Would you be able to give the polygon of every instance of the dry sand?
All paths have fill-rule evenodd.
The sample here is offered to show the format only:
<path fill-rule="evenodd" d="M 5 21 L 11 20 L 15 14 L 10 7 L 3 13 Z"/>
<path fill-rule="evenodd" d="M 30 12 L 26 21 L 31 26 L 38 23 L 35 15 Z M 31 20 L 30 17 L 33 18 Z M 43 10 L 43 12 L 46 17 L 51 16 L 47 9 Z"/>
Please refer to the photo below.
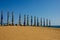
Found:
<path fill-rule="evenodd" d="M 60 28 L 54 28 L 42 27 L 36 27 L 26 26 L 28 27 L 24 26 L 5 26 L 7 27 L 2 26 L 1 28 L 0 26 L 0 40 L 60 40 Z"/>

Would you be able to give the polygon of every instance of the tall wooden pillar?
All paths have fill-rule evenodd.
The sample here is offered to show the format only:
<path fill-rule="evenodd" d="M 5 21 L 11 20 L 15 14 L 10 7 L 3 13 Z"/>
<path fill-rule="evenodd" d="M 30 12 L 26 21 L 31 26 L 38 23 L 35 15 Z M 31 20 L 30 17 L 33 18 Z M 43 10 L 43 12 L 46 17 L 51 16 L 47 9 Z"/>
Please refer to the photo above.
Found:
<path fill-rule="evenodd" d="M 14 15 L 12 11 L 12 27 L 14 24 Z"/>
<path fill-rule="evenodd" d="M 26 26 L 26 15 L 24 15 L 24 26 Z"/>
<path fill-rule="evenodd" d="M 40 20 L 40 26 L 42 26 L 42 17 Z"/>
<path fill-rule="evenodd" d="M 51 26 L 51 21 L 49 19 L 49 26 Z"/>
<path fill-rule="evenodd" d="M 34 26 L 36 26 L 36 16 L 34 16 Z"/>
<path fill-rule="evenodd" d="M 39 26 L 39 20 L 37 16 L 37 26 Z"/>
<path fill-rule="evenodd" d="M 7 25 L 9 25 L 9 12 L 7 12 Z"/>
<path fill-rule="evenodd" d="M 19 14 L 19 24 L 21 27 L 21 14 Z"/>
<path fill-rule="evenodd" d="M 45 17 L 43 20 L 43 26 L 45 26 Z"/>
<path fill-rule="evenodd" d="M 27 26 L 29 26 L 29 15 L 27 15 Z"/>
<path fill-rule="evenodd" d="M 46 26 L 48 26 L 48 19 L 46 19 Z"/>
<path fill-rule="evenodd" d="M 3 24 L 3 11 L 1 11 L 1 27 Z"/>
<path fill-rule="evenodd" d="M 31 15 L 31 26 L 33 26 L 33 17 Z"/>
<path fill-rule="evenodd" d="M 1 14 L 0 16 L 0 26 L 1 24 Z"/>

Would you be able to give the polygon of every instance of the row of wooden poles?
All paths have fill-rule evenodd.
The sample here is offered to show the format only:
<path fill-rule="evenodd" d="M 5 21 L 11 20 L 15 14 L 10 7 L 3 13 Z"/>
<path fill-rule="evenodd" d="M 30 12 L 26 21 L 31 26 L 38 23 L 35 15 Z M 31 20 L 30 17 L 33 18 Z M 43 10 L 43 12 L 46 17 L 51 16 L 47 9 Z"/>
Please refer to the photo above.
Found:
<path fill-rule="evenodd" d="M 40 18 L 40 21 L 39 18 L 35 16 L 34 17 L 32 16 L 30 17 L 30 20 L 29 20 L 29 15 L 24 15 L 24 22 L 23 22 L 23 26 L 51 26 L 51 21 L 47 19 L 44 18 Z M 21 17 L 21 14 L 19 14 L 19 24 L 14 24 L 14 13 L 12 12 L 12 21 L 11 21 L 12 23 L 11 24 L 9 23 L 9 12 L 7 12 L 7 25 L 6 26 L 11 26 L 11 25 L 13 26 L 16 25 L 16 26 L 19 25 L 19 26 L 22 26 L 22 21 L 21 20 L 22 17 Z M 3 26 L 3 11 L 1 11 L 1 19 L 0 20 L 1 20 L 1 26 Z M 30 21 L 30 24 L 29 24 L 29 21 Z M 34 19 L 34 20 L 33 20 Z M 43 20 L 43 21 L 42 20 Z M 34 22 L 33 22 L 34 21 Z"/>

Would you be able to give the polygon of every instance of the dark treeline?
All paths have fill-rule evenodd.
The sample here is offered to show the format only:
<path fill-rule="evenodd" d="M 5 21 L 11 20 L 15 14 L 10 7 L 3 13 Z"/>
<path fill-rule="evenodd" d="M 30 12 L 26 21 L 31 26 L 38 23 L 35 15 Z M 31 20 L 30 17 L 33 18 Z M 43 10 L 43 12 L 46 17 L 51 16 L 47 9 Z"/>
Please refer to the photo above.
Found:
<path fill-rule="evenodd" d="M 24 21 L 23 21 L 23 25 L 21 20 L 22 20 L 21 14 L 19 14 L 19 21 L 18 24 L 14 24 L 14 12 L 13 11 L 11 15 L 12 15 L 12 20 L 11 20 L 11 23 L 9 23 L 9 17 L 11 16 L 9 15 L 9 11 L 7 12 L 7 24 L 5 25 L 3 21 L 4 20 L 3 11 L 1 11 L 1 15 L 0 15 L 0 24 L 1 26 L 14 26 L 14 25 L 16 26 L 19 25 L 19 26 L 38 26 L 39 27 L 39 26 L 51 26 L 51 21 L 47 19 L 41 17 L 41 18 L 39 18 L 35 16 L 33 17 L 33 16 L 30 16 L 30 18 L 29 18 L 29 15 L 24 15 Z M 30 19 L 30 20 L 29 20 Z"/>

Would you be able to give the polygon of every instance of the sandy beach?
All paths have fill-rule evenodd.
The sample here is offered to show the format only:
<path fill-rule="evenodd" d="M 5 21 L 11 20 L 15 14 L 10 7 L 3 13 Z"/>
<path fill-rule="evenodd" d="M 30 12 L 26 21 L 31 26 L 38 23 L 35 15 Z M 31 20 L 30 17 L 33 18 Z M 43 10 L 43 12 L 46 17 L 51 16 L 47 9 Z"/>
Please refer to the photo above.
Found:
<path fill-rule="evenodd" d="M 55 28 L 43 27 L 37 27 L 25 26 L 3 26 L 1 27 L 0 25 L 0 40 L 60 40 L 60 28 Z"/>

